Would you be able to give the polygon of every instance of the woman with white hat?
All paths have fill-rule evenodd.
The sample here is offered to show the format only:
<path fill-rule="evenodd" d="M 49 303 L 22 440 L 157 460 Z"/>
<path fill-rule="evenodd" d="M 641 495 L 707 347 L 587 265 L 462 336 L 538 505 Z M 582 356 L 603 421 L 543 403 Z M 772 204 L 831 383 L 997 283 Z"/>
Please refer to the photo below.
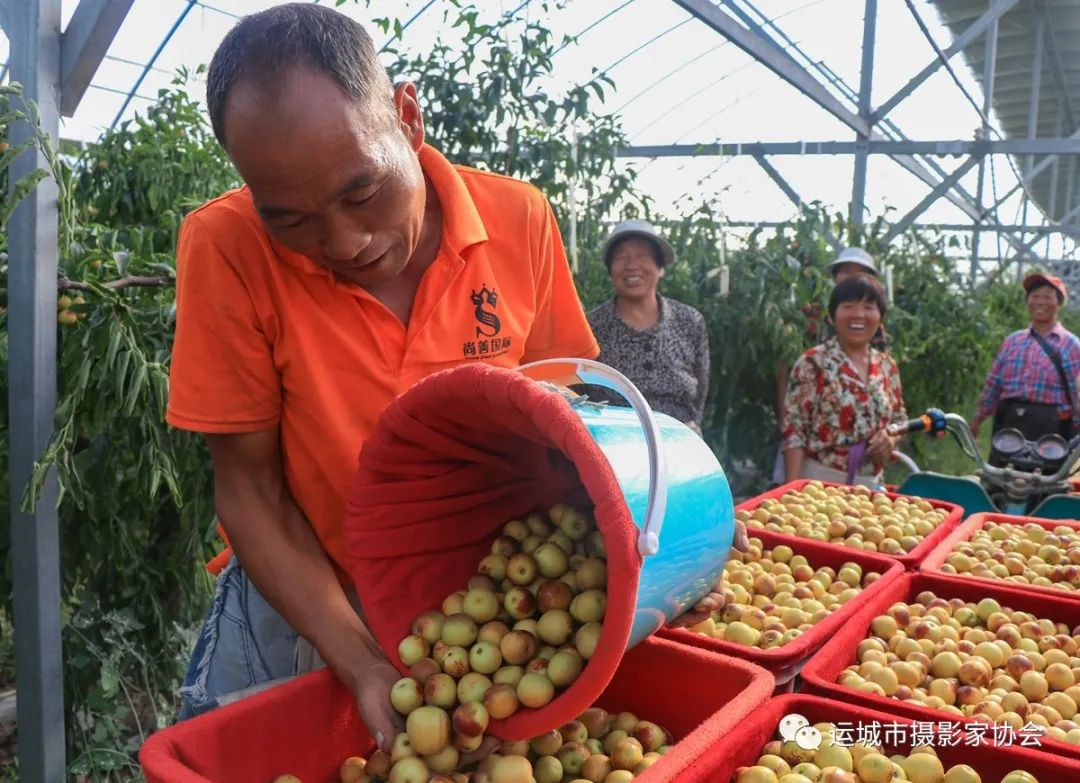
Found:
<path fill-rule="evenodd" d="M 708 335 L 704 318 L 696 308 L 660 295 L 657 288 L 667 266 L 675 261 L 674 249 L 651 225 L 643 220 L 630 220 L 618 224 L 604 243 L 602 254 L 616 295 L 587 314 L 589 323 L 600 346 L 599 360 L 624 374 L 638 387 L 653 408 L 683 422 L 700 433 L 708 387 L 710 365 Z"/>

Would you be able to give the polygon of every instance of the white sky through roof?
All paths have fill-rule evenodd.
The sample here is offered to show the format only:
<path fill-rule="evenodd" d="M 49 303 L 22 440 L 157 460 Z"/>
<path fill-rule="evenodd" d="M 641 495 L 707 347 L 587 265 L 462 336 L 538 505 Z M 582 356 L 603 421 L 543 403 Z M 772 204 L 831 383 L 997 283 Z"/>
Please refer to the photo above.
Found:
<path fill-rule="evenodd" d="M 599 110 L 618 111 L 633 145 L 730 141 L 854 140 L 852 131 L 670 0 L 571 0 L 566 9 L 543 12 L 539 0 L 529 4 L 556 35 L 586 33 L 556 56 L 555 87 L 589 80 L 594 69 L 607 69 L 617 88 Z M 640 170 L 639 184 L 664 213 L 718 195 L 730 220 L 785 220 L 796 209 L 750 157 L 725 158 L 703 157 L 628 162 Z M 189 0 L 136 0 L 74 118 L 63 121 L 63 137 L 90 142 L 109 127 L 149 61 L 187 7 Z M 824 63 L 852 88 L 858 89 L 864 4 L 862 0 L 752 0 L 752 5 L 777 24 L 812 60 Z M 179 68 L 204 64 L 238 16 L 276 4 L 270 0 L 209 0 L 195 4 L 168 40 L 128 106 L 125 116 L 144 110 Z M 940 69 L 888 117 L 914 140 L 972 139 L 980 118 L 944 69 Z M 935 56 L 902 0 L 880 0 L 872 103 L 879 106 Z M 803 198 L 843 211 L 851 195 L 852 157 L 776 156 L 771 161 Z M 887 213 L 897 219 L 923 198 L 929 188 L 885 156 L 870 156 L 866 202 L 872 217 Z M 406 47 L 420 51 L 437 37 L 452 42 L 455 32 L 442 23 L 446 0 L 434 0 L 404 35 Z M 351 1 L 338 9 L 364 22 L 383 15 L 408 20 L 430 3 L 426 0 L 372 0 L 369 7 Z M 1004 156 L 995 156 L 987 174 L 986 198 L 1011 189 L 1017 180 Z M 922 215 L 921 222 L 969 223 L 960 210 L 941 199 Z M 952 40 L 930 2 L 918 0 L 917 7 L 941 48 Z M 971 95 L 981 102 L 981 89 L 959 55 L 950 62 Z M 1020 222 L 1018 195 L 999 210 L 1003 223 Z M 477 0 L 497 12 L 509 12 L 523 0 Z M 960 180 L 970 194 L 976 191 L 976 168 Z M 983 239 L 983 255 L 997 255 L 995 235 Z M 64 24 L 70 19 L 78 0 L 63 0 Z M 962 159 L 937 159 L 946 170 L 953 170 Z M 1048 248 L 1051 255 L 1060 255 L 1063 249 L 1056 237 Z M 7 60 L 7 40 L 0 38 L 0 63 Z M 371 28 L 377 43 L 385 41 L 381 31 Z"/>

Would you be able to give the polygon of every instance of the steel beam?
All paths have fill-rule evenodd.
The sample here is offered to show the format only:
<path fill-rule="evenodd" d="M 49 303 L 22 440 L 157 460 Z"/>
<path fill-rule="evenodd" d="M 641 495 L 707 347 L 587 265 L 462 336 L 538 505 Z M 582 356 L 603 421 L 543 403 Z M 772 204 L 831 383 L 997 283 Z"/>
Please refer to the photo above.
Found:
<path fill-rule="evenodd" d="M 869 134 L 873 128 L 871 99 L 872 92 L 877 6 L 877 0 L 865 0 L 860 79 L 860 89 L 858 99 L 859 116 L 868 124 L 868 134 L 859 134 L 856 139 L 857 150 L 855 154 L 854 162 L 852 196 L 849 213 L 851 222 L 856 225 L 862 225 L 864 220 Z"/>
<path fill-rule="evenodd" d="M 969 45 L 986 31 L 1017 4 L 1019 0 L 999 0 L 977 20 L 964 30 L 944 52 L 945 58 L 949 59 Z M 945 64 L 940 58 L 935 58 L 929 64 L 873 113 L 873 122 L 878 122 L 883 118 L 940 68 Z"/>
<path fill-rule="evenodd" d="M 805 203 L 799 195 L 780 173 L 764 156 L 754 156 L 757 163 L 773 181 L 798 208 L 802 209 Z M 822 228 L 824 237 L 830 246 L 838 252 L 842 249 L 842 245 L 832 232 L 827 223 L 823 223 Z"/>
<path fill-rule="evenodd" d="M 754 155 L 754 159 L 758 164 L 773 181 L 797 207 L 802 208 L 805 203 L 794 189 L 771 163 L 762 155 Z"/>
<path fill-rule="evenodd" d="M 135 0 L 80 0 L 61 40 L 60 113 L 66 117 L 72 116 L 132 5 Z"/>
<path fill-rule="evenodd" d="M 1069 224 L 1067 223 L 1080 215 L 1080 204 L 1067 211 L 1062 217 L 1061 221 L 1060 221 L 1062 225 Z"/>
<path fill-rule="evenodd" d="M 1009 139 L 995 140 L 943 140 L 933 141 L 891 140 L 874 137 L 867 145 L 867 153 L 873 155 L 929 155 L 943 157 L 977 156 L 999 154 L 1080 155 L 1080 131 L 1072 137 L 1064 138 Z M 796 141 L 792 142 L 728 142 L 662 145 L 637 145 L 619 149 L 616 154 L 620 157 L 674 157 L 764 155 L 852 155 L 860 149 L 855 141 Z M 1037 173 L 1042 170 L 1037 165 L 1033 171 Z"/>
<path fill-rule="evenodd" d="M 1037 135 L 1039 109 L 1040 105 L 1046 20 L 1045 16 L 1041 16 L 1037 19 L 1034 34 L 1034 49 L 1032 65 L 1032 79 L 1029 102 L 1027 137 L 1033 140 Z M 1034 157 L 1032 153 L 1026 154 L 1023 177 L 1030 178 L 1030 172 L 1034 164 Z"/>
<path fill-rule="evenodd" d="M 696 17 L 736 45 L 837 118 L 862 135 L 870 135 L 870 126 L 865 120 L 844 106 L 840 100 L 788 55 L 782 52 L 762 34 L 741 25 L 734 19 L 708 0 L 672 0 L 678 5 Z"/>
<path fill-rule="evenodd" d="M 1065 203 L 1063 207 L 1063 211 L 1068 212 L 1074 207 L 1074 188 L 1076 172 L 1076 158 L 1070 157 L 1066 174 L 1066 186 Z"/>
<path fill-rule="evenodd" d="M 61 637 L 59 549 L 56 476 L 51 473 L 33 513 L 20 512 L 20 500 L 29 482 L 36 459 L 43 453 L 52 434 L 57 392 L 56 315 L 58 240 L 58 190 L 54 179 L 47 177 L 14 209 L 9 224 L 8 319 L 9 369 L 10 502 L 13 570 L 19 773 L 22 780 L 58 783 L 65 779 L 65 760 Z M 37 104 L 42 129 L 56 144 L 60 119 L 58 103 L 61 67 L 61 0 L 22 0 L 8 5 L 8 34 L 11 46 L 12 80 L 22 83 L 25 97 Z M 50 169 L 45 155 L 34 145 L 13 160 L 8 176 L 12 184 L 38 169 Z M 26 121 L 15 121 L 8 130 L 12 148 L 36 134 Z"/>
<path fill-rule="evenodd" d="M 1058 233 L 1073 235 L 1080 234 L 1080 224 L 1061 225 L 1051 224 L 1038 226 L 1022 224 L 998 224 L 985 226 L 985 230 L 990 233 L 996 232 L 1053 234 Z M 911 227 L 923 230 L 962 232 L 971 232 L 971 223 L 914 223 Z M 775 227 L 788 224 L 784 221 L 768 221 L 726 220 L 725 225 L 735 227 Z"/>
<path fill-rule="evenodd" d="M 1058 188 L 1060 165 L 1061 160 L 1059 156 L 1054 161 L 1052 165 L 1049 189 L 1049 197 L 1047 207 L 1047 213 L 1049 218 L 1053 220 L 1057 211 Z M 1055 124 L 1057 136 L 1061 134 L 1065 118 L 1066 109 L 1064 100 L 1059 101 Z"/>
<path fill-rule="evenodd" d="M 1044 0 L 1033 0 L 1032 4 L 1037 14 L 1046 20 L 1048 40 L 1048 52 L 1050 56 L 1052 72 L 1060 95 L 1064 103 L 1065 115 L 1069 129 L 1078 129 L 1078 123 L 1071 96 L 1071 85 L 1064 68 L 1060 50 L 1057 45 L 1054 29 L 1049 23 Z"/>
<path fill-rule="evenodd" d="M 153 69 L 159 57 L 196 4 L 198 0 L 187 0 L 187 4 L 183 8 L 175 21 L 160 42 L 133 85 L 128 95 L 113 120 L 109 128 L 115 128 L 120 121 L 135 95 L 136 95 L 144 80 Z"/>
<path fill-rule="evenodd" d="M 994 88 L 999 25 L 998 20 L 993 19 L 986 33 L 984 53 L 982 122 L 980 140 L 988 139 L 990 133 L 989 116 L 991 108 Z M 978 271 L 980 230 L 983 212 L 986 157 L 982 157 L 979 162 L 975 201 L 976 210 L 980 217 L 974 224 L 972 238 L 972 257 L 970 277 L 972 286 L 974 286 Z"/>
<path fill-rule="evenodd" d="M 1052 153 L 1035 165 L 1030 174 L 1026 176 L 1026 184 L 1031 185 L 1036 177 L 1052 165 L 1058 159 L 1058 154 Z M 1019 183 L 1015 185 L 995 202 L 991 209 L 995 209 L 1000 206 L 1012 196 L 1016 191 L 1021 189 L 1023 185 Z M 1080 141 L 1080 129 L 1067 138 L 1071 141 Z"/>
<path fill-rule="evenodd" d="M 891 227 L 885 238 L 885 242 L 889 242 L 907 230 L 923 212 L 949 190 L 972 168 L 979 162 L 979 158 L 971 157 L 946 177 L 932 190 L 910 211 Z"/>
<path fill-rule="evenodd" d="M 931 187 L 936 187 L 946 174 L 933 158 L 926 158 L 925 162 L 911 155 L 894 153 L 892 157 L 897 164 Z M 775 30 L 791 49 L 801 55 L 808 63 L 809 67 L 821 73 L 850 100 L 857 104 L 855 93 L 844 81 L 830 72 L 824 64 L 806 55 L 797 44 L 772 21 L 755 9 L 756 13 L 766 20 L 764 24 Z M 973 220 L 981 221 L 984 217 L 976 208 L 973 197 L 958 182 L 953 191 L 945 195 L 946 200 L 953 204 Z M 882 126 L 903 141 L 907 141 L 901 131 L 886 119 Z M 1011 245 L 1020 246 L 1020 238 L 1005 233 L 1004 237 Z M 890 139 L 885 135 L 875 131 L 871 133 L 871 140 L 885 141 Z M 762 40 L 769 41 L 768 46 L 778 47 L 758 26 L 759 34 Z M 992 210 L 990 219 L 995 226 L 999 224 L 996 213 Z M 734 0 L 724 0 L 729 7 L 734 7 Z M 742 1 L 753 8 L 749 0 Z"/>

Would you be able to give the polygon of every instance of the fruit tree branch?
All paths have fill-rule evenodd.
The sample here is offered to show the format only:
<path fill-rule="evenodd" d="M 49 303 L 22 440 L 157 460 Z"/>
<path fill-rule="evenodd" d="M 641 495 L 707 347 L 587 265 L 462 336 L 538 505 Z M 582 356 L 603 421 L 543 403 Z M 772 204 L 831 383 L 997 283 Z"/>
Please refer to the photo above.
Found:
<path fill-rule="evenodd" d="M 126 276 L 106 283 L 99 287 L 115 290 L 133 287 L 156 287 L 174 284 L 174 279 L 170 276 Z M 58 281 L 58 290 L 77 290 L 91 292 L 96 291 L 95 287 L 87 283 L 71 280 L 62 276 Z"/>

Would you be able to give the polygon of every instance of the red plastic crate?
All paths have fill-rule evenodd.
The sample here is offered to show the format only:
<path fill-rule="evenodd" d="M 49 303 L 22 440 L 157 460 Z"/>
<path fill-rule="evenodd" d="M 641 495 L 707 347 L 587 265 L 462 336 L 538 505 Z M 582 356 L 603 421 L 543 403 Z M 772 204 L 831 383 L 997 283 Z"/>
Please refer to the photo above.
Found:
<path fill-rule="evenodd" d="M 305 783 L 336 783 L 341 762 L 352 755 L 365 755 L 374 748 L 355 707 L 352 695 L 325 669 L 160 731 L 150 737 L 140 750 L 140 761 L 149 783 L 207 783 L 212 780 L 233 783 L 268 783 L 281 774 L 295 774 Z M 597 704 L 610 711 L 628 711 L 664 726 L 679 739 L 673 749 L 639 779 L 646 783 L 682 780 L 682 772 L 769 698 L 774 682 L 769 672 L 746 662 L 652 637 L 628 652 Z"/>
<path fill-rule="evenodd" d="M 871 553 L 895 560 L 903 564 L 906 570 L 913 571 L 917 569 L 923 557 L 931 551 L 959 525 L 963 518 L 964 510 L 958 505 L 928 498 L 918 498 L 926 501 L 936 508 L 945 510 L 949 513 L 945 520 L 919 543 L 911 552 L 900 555 L 892 555 L 875 552 Z M 764 500 L 780 498 L 789 491 L 797 491 L 809 484 L 811 480 L 799 479 L 780 486 L 736 506 L 735 511 L 752 511 L 758 508 Z M 784 538 L 788 544 L 797 541 L 814 540 L 792 535 L 776 533 Z M 816 542 L 846 551 L 866 551 L 827 542 Z M 890 492 L 883 493 L 891 499 L 903 497 L 917 497 Z M 846 486 L 828 482 L 822 482 L 824 486 Z M 753 533 L 754 529 L 750 527 L 748 531 Z"/>
<path fill-rule="evenodd" d="M 857 596 L 810 630 L 791 642 L 780 647 L 768 649 L 753 648 L 713 638 L 685 629 L 665 629 L 659 632 L 660 636 L 682 643 L 750 661 L 772 672 L 779 686 L 783 686 L 796 676 L 803 663 L 844 623 L 850 619 L 880 590 L 903 575 L 903 566 L 895 559 L 878 553 L 826 544 L 808 539 L 794 537 L 763 530 L 751 530 L 750 535 L 761 540 L 766 550 L 782 544 L 790 546 L 795 553 L 805 556 L 814 568 L 828 566 L 838 569 L 844 562 L 855 562 L 861 565 L 865 573 L 876 571 L 882 576 Z"/>
<path fill-rule="evenodd" d="M 702 757 L 680 781 L 708 783 L 729 783 L 738 767 L 752 766 L 761 755 L 761 750 L 766 743 L 776 738 L 780 719 L 794 712 L 806 718 L 812 723 L 830 722 L 854 728 L 860 725 L 890 727 L 894 724 L 909 726 L 915 723 L 910 719 L 883 712 L 807 694 L 792 694 L 773 699 L 736 727 L 724 740 Z M 984 744 L 978 747 L 967 745 L 968 739 L 961 739 L 958 746 L 935 745 L 935 751 L 947 769 L 952 765 L 967 764 L 974 768 L 986 783 L 997 783 L 1007 773 L 1016 770 L 1024 770 L 1036 776 L 1040 783 L 1064 783 L 1068 781 L 1080 781 L 1080 762 L 1055 756 L 1037 749 L 1018 745 L 998 746 Z M 896 749 L 906 752 L 911 748 L 907 742 L 898 742 Z M 897 739 L 907 736 L 907 730 L 895 732 Z M 882 734 L 890 734 L 892 729 L 882 728 Z"/>
<path fill-rule="evenodd" d="M 844 669 L 855 661 L 857 644 L 870 635 L 869 631 L 872 620 L 897 602 L 911 603 L 921 591 L 930 591 L 942 598 L 959 598 L 972 603 L 989 597 L 1014 610 L 1032 613 L 1038 617 L 1067 624 L 1071 629 L 1080 625 L 1080 603 L 1057 595 L 1035 594 L 1003 585 L 993 585 L 981 580 L 969 580 L 926 573 L 906 574 L 877 593 L 865 607 L 814 655 L 802 670 L 803 691 L 925 721 L 955 720 L 970 723 L 972 719 L 845 687 L 835 681 Z M 1046 738 L 1043 742 L 1044 750 L 1080 760 L 1080 747 Z"/>
<path fill-rule="evenodd" d="M 985 527 L 989 522 L 1010 523 L 1018 525 L 1035 524 L 1050 531 L 1057 527 L 1066 527 L 1080 532 L 1080 522 L 1069 520 L 1056 520 L 991 513 L 974 514 L 966 520 L 933 550 L 925 558 L 920 566 L 920 571 L 939 574 L 946 577 L 986 584 L 1004 585 L 1027 591 L 1064 597 L 1080 601 L 1080 591 L 1071 591 L 1060 588 L 1034 585 L 1003 579 L 956 575 L 943 572 L 941 568 L 948 556 L 959 543 L 970 541 L 977 532 Z"/>

